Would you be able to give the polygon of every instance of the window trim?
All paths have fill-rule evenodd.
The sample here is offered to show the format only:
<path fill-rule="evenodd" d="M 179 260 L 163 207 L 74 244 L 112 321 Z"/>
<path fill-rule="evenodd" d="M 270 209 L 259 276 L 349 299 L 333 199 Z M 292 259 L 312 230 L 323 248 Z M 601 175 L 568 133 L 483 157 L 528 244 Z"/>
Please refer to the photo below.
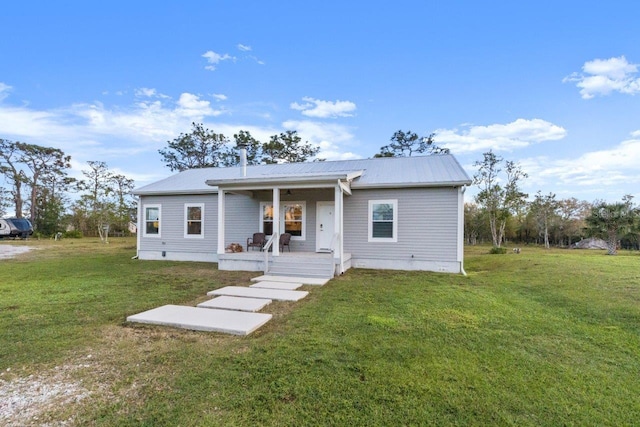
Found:
<path fill-rule="evenodd" d="M 307 210 L 306 201 L 287 201 L 280 204 L 280 211 L 278 217 L 280 224 L 281 234 L 285 232 L 285 210 L 287 206 L 296 205 L 301 205 L 302 209 L 301 230 L 301 236 L 292 236 L 290 240 L 306 241 L 307 215 Z M 259 217 L 259 231 L 264 233 L 264 221 L 263 217 L 264 207 L 273 205 L 272 201 L 260 202 Z"/>
<path fill-rule="evenodd" d="M 184 216 L 183 220 L 184 228 L 184 238 L 193 239 L 204 239 L 205 209 L 205 203 L 184 203 Z M 188 209 L 193 207 L 197 207 L 201 209 L 201 217 L 200 221 L 201 225 L 200 234 L 188 234 L 188 221 L 189 223 L 188 214 Z"/>
<path fill-rule="evenodd" d="M 142 228 L 143 230 L 143 237 L 156 238 L 161 238 L 162 226 L 162 204 L 144 204 L 143 207 L 143 219 L 144 223 Z M 151 209 L 156 207 L 158 210 L 158 234 L 153 234 L 147 233 L 147 224 L 149 221 L 147 218 L 147 209 Z"/>
<path fill-rule="evenodd" d="M 382 200 L 369 200 L 368 205 L 368 242 L 378 242 L 397 243 L 398 239 L 398 199 L 384 199 Z M 374 205 L 378 205 L 380 204 L 391 204 L 393 208 L 392 233 L 393 233 L 392 237 L 373 237 L 373 209 Z"/>

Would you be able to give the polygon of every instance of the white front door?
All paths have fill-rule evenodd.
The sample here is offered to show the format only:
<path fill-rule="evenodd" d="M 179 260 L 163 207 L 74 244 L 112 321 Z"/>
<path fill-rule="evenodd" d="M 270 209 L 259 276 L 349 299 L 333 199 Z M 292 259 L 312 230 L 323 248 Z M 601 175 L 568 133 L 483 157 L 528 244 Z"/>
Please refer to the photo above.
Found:
<path fill-rule="evenodd" d="M 316 252 L 330 252 L 335 228 L 334 207 L 334 202 L 317 202 L 316 213 Z"/>

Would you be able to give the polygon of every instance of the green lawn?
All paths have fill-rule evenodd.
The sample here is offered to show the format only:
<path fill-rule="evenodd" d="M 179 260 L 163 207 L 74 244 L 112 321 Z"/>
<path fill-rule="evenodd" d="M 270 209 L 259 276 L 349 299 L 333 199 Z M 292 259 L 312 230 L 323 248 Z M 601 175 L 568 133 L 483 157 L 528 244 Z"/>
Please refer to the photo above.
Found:
<path fill-rule="evenodd" d="M 65 381 L 79 384 L 91 394 L 77 402 L 50 408 L 40 414 L 37 422 L 73 419 L 76 424 L 105 426 L 290 425 L 382 426 L 399 425 L 635 425 L 640 415 L 640 255 L 628 252 L 612 257 L 596 252 L 524 248 L 522 254 L 488 255 L 488 248 L 468 248 L 466 258 L 467 276 L 430 273 L 352 270 L 323 287 L 306 287 L 312 294 L 298 303 L 273 303 L 268 309 L 275 318 L 248 338 L 127 324 L 125 316 L 168 303 L 193 305 L 205 298 L 206 291 L 230 284 L 246 284 L 253 273 L 216 271 L 214 264 L 134 261 L 135 240 L 115 239 L 109 246 L 90 239 L 55 241 L 4 242 L 0 244 L 24 244 L 40 248 L 13 260 L 0 260 L 0 386 L 33 375 L 55 380 L 61 366 L 69 369 Z"/>

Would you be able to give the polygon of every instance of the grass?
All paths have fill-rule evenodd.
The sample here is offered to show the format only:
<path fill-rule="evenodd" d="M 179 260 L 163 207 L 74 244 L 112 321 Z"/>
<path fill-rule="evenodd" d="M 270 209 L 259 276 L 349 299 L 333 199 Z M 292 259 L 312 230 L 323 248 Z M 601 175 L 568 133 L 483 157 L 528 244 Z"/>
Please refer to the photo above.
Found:
<path fill-rule="evenodd" d="M 41 414 L 39 420 L 72 420 L 79 425 L 117 426 L 276 425 L 634 425 L 640 417 L 640 276 L 640 256 L 632 252 L 609 257 L 602 252 L 524 249 L 522 254 L 488 255 L 488 247 L 468 248 L 466 258 L 467 277 L 434 273 L 352 270 L 321 288 L 312 288 L 309 297 L 297 303 L 274 303 L 269 309 L 275 319 L 247 338 L 126 324 L 125 316 L 167 303 L 196 304 L 211 289 L 230 284 L 245 284 L 252 273 L 216 271 L 214 264 L 131 261 L 135 241 L 124 239 L 105 245 L 88 239 L 55 242 L 26 242 L 43 248 L 13 260 L 0 260 L 0 368 L 6 381 L 49 370 L 61 365 L 81 366 L 69 376 L 92 393 L 79 402 Z"/>

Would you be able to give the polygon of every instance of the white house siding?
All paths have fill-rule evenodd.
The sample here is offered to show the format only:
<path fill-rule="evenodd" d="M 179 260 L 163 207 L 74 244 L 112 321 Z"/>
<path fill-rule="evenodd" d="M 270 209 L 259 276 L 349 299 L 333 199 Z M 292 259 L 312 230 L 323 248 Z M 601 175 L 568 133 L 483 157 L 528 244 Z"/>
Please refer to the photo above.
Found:
<path fill-rule="evenodd" d="M 411 188 L 403 189 L 354 190 L 352 196 L 345 197 L 344 216 L 344 241 L 345 251 L 352 254 L 352 266 L 358 268 L 373 268 L 440 271 L 457 273 L 461 271 L 461 261 L 458 257 L 458 248 L 459 192 L 458 188 Z M 396 198 L 398 205 L 398 232 L 397 242 L 368 242 L 368 200 L 386 200 Z"/>
<path fill-rule="evenodd" d="M 139 220 L 140 240 L 138 252 L 139 259 L 156 260 L 199 261 L 206 261 L 213 262 L 217 261 L 216 249 L 217 241 L 217 194 L 206 194 L 204 195 L 148 196 L 141 196 L 140 201 L 143 208 Z M 204 238 L 184 238 L 185 210 L 185 203 L 204 203 Z M 144 205 L 161 205 L 160 237 L 144 237 Z"/>

